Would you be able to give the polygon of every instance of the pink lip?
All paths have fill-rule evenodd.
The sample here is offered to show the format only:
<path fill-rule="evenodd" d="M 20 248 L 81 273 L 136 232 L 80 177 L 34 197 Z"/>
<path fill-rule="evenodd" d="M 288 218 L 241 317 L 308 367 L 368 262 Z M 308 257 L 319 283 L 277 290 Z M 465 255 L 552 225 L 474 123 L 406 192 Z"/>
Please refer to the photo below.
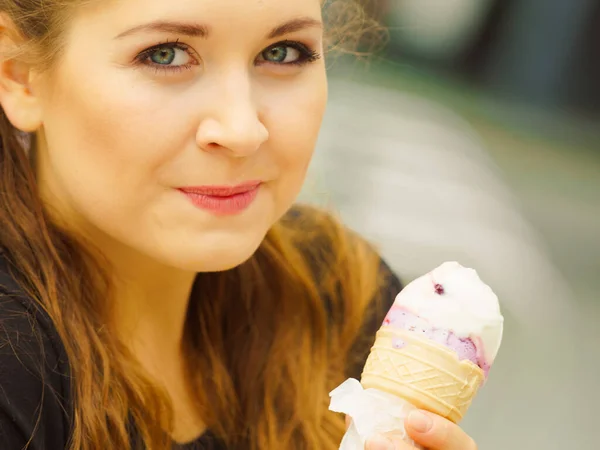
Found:
<path fill-rule="evenodd" d="M 187 187 L 177 189 L 188 197 L 196 207 L 207 210 L 218 215 L 233 215 L 238 214 L 247 209 L 253 202 L 257 196 L 259 190 L 262 183 L 259 181 L 252 181 L 233 186 L 209 186 Z"/>

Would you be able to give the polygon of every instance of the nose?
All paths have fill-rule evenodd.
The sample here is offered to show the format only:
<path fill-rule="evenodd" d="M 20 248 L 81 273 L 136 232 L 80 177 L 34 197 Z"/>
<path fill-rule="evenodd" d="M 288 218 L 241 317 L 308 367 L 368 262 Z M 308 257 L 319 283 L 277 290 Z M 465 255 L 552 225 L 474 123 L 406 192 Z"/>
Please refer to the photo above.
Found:
<path fill-rule="evenodd" d="M 221 81 L 221 87 L 214 90 L 220 94 L 212 97 L 213 104 L 210 108 L 211 112 L 204 117 L 198 128 L 196 137 L 197 145 L 203 150 L 208 152 L 219 151 L 225 151 L 235 157 L 244 157 L 249 156 L 256 152 L 269 137 L 269 133 L 262 120 L 257 104 L 253 99 L 251 81 L 246 77 L 236 77 L 237 79 L 227 82 Z"/>

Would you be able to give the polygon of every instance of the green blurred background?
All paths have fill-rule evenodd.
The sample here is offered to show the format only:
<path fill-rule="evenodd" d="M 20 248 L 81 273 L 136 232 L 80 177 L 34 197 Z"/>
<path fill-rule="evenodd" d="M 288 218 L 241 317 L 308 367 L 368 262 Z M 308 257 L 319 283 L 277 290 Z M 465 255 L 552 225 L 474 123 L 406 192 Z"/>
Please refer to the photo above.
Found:
<path fill-rule="evenodd" d="M 600 1 L 591 0 L 383 0 L 368 3 L 369 10 L 390 28 L 391 40 L 385 51 L 367 59 L 339 57 L 331 59 L 331 102 L 305 194 L 307 200 L 335 207 L 350 225 L 372 239 L 406 283 L 448 259 L 474 267 L 499 295 L 506 320 L 505 340 L 489 381 L 475 401 L 463 425 L 477 439 L 481 450 L 531 449 L 600 449 L 600 426 L 596 420 L 600 394 L 596 379 L 600 366 L 599 298 L 596 285 L 600 274 L 600 40 Z"/>

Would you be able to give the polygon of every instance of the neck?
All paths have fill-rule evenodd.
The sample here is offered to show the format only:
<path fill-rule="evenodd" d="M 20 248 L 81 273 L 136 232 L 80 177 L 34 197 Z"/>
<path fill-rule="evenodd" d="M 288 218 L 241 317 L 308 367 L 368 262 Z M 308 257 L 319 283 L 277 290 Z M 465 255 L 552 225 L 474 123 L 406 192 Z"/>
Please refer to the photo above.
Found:
<path fill-rule="evenodd" d="M 101 257 L 107 262 L 111 284 L 111 306 L 110 317 L 111 327 L 121 340 L 148 370 L 153 371 L 152 362 L 159 363 L 169 358 L 172 363 L 174 358 L 179 359 L 190 294 L 196 277 L 196 272 L 182 270 L 159 262 L 154 259 L 110 238 L 102 233 L 94 233 L 91 237 L 89 232 L 85 234 L 87 242 L 94 242 L 94 250 L 101 249 Z"/>
<path fill-rule="evenodd" d="M 130 257 L 119 259 L 119 265 L 113 265 L 115 272 L 115 304 L 114 313 L 116 330 L 124 341 L 141 360 L 160 360 L 179 356 L 190 294 L 196 274 L 163 266 L 150 261 Z"/>
<path fill-rule="evenodd" d="M 150 377 L 165 388 L 172 403 L 175 422 L 171 437 L 178 442 L 190 442 L 204 432 L 205 426 L 191 395 L 182 350 L 182 342 L 190 295 L 196 273 L 187 272 L 164 266 L 145 258 L 123 254 L 116 258 L 114 253 L 110 253 L 112 264 L 115 278 L 114 287 L 114 324 L 120 337 Z"/>

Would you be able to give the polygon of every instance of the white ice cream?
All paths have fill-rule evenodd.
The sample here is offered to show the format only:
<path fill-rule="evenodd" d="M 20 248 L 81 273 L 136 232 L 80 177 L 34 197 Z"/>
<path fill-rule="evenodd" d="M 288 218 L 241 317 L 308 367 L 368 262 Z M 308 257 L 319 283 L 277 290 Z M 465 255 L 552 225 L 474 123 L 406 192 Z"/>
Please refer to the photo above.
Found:
<path fill-rule="evenodd" d="M 431 272 L 415 280 L 406 286 L 396 298 L 394 306 L 403 308 L 416 315 L 428 321 L 431 326 L 452 331 L 461 338 L 471 338 L 476 345 L 482 345 L 482 352 L 488 364 L 492 364 L 498 352 L 502 339 L 504 318 L 501 313 L 498 299 L 490 287 L 481 280 L 474 269 L 466 268 L 455 262 L 446 262 Z"/>

